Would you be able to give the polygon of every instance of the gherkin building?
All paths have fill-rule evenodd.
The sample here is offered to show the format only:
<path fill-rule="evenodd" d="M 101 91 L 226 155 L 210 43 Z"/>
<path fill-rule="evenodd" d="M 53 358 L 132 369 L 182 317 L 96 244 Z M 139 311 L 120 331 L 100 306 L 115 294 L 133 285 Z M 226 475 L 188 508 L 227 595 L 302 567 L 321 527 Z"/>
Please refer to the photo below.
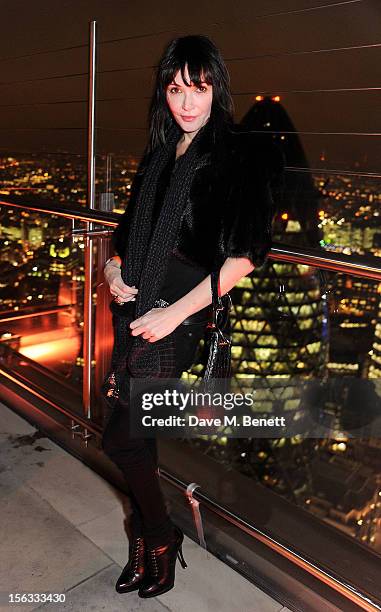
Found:
<path fill-rule="evenodd" d="M 322 274 L 315 267 L 267 259 L 264 264 L 242 279 L 230 292 L 233 304 L 231 312 L 232 364 L 231 391 L 245 393 L 245 389 L 255 387 L 257 400 L 251 411 L 259 414 L 284 413 L 288 418 L 287 422 L 303 420 L 303 380 L 323 379 L 327 372 L 329 341 L 329 327 L 328 304 Z M 274 138 L 284 155 L 286 166 L 283 182 L 272 185 L 275 208 L 273 223 L 273 241 L 302 246 L 319 247 L 321 236 L 318 226 L 318 210 L 320 194 L 315 186 L 310 172 L 287 172 L 288 167 L 309 167 L 296 131 L 282 106 L 269 98 L 263 98 L 252 107 L 241 123 L 249 129 L 269 132 L 269 138 Z M 278 439 L 262 438 L 241 438 L 225 436 L 202 436 L 185 440 L 191 445 L 228 466 L 269 486 L 289 498 L 293 498 L 299 482 L 303 488 L 309 479 L 294 468 L 296 464 L 308 466 L 308 456 L 313 454 L 314 441 L 308 438 L 308 430 L 302 428 L 301 435 L 291 439 L 281 433 Z M 193 367 L 182 376 L 192 383 L 202 376 L 205 363 L 202 359 L 203 340 Z M 287 473 L 281 456 L 287 456 L 287 464 L 294 467 Z"/>
<path fill-rule="evenodd" d="M 374 339 L 370 356 L 370 362 L 369 369 L 368 378 L 377 379 L 381 379 L 381 302 L 379 303 L 378 312 L 374 333 Z M 380 290 L 381 290 L 381 285 L 379 286 Z"/>

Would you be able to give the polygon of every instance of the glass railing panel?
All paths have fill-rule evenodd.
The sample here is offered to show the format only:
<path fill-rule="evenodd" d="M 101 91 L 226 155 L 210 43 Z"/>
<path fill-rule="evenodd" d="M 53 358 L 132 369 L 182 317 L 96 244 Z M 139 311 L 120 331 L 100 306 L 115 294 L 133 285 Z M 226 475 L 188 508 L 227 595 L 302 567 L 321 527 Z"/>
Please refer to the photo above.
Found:
<path fill-rule="evenodd" d="M 341 173 L 316 169 L 312 171 L 287 170 L 284 175 L 284 186 L 281 191 L 275 192 L 276 212 L 274 223 L 274 239 L 282 243 L 302 247 L 311 247 L 337 253 L 381 256 L 380 241 L 379 219 L 381 176 L 365 176 L 360 173 L 353 172 Z"/>
<path fill-rule="evenodd" d="M 263 487 L 373 549 L 377 550 L 379 539 L 379 511 L 381 507 L 378 477 L 381 431 L 379 425 L 381 389 L 379 384 L 381 365 L 380 282 L 373 280 L 319 269 L 311 266 L 268 259 L 264 266 L 241 280 L 231 292 L 233 307 L 231 314 L 233 389 L 237 391 L 255 385 L 260 391 L 260 401 L 253 410 L 257 415 L 279 411 L 299 427 L 273 438 L 262 434 L 241 436 L 199 436 L 182 440 L 201 456 L 205 454 L 219 464 L 222 475 L 226 469 Z M 72 234 L 72 221 L 63 217 L 2 206 L 1 223 L 5 239 L 1 262 L 2 274 L 0 325 L 1 335 L 0 351 L 3 365 L 37 388 L 64 403 L 75 397 L 72 407 L 80 410 L 83 376 L 84 235 L 80 233 L 85 225 L 77 223 L 77 232 Z M 95 224 L 98 235 L 93 236 L 93 276 L 92 421 L 102 423 L 105 408 L 98 390 L 109 365 L 113 339 L 109 288 L 103 277 L 104 260 L 112 253 L 109 230 Z M 183 380 L 193 383 L 202 377 L 202 339 L 192 367 L 182 375 Z M 282 392 L 274 395 L 274 382 L 278 381 Z M 302 421 L 306 411 L 310 420 Z"/>
<path fill-rule="evenodd" d="M 97 175 L 96 196 L 97 208 L 101 210 L 118 213 L 123 213 L 127 206 L 130 198 L 132 182 L 136 173 L 141 156 L 132 152 L 127 148 L 126 154 L 97 154 L 96 159 Z"/>
<path fill-rule="evenodd" d="M 232 359 L 233 367 L 232 392 L 256 389 L 257 401 L 248 413 L 257 417 L 284 415 L 286 425 L 270 438 L 264 429 L 252 427 L 243 434 L 237 429 L 221 428 L 219 435 L 207 435 L 184 439 L 185 443 L 221 464 L 221 470 L 246 476 L 248 481 L 263 486 L 378 553 L 380 549 L 381 488 L 378 475 L 381 456 L 381 286 L 379 282 L 349 275 L 325 271 L 305 265 L 268 261 L 264 266 L 241 280 L 231 292 L 234 306 L 232 313 Z M 182 373 L 185 381 L 199 376 L 201 369 L 197 360 L 188 373 Z M 271 520 L 271 530 L 276 533 L 277 525 Z M 278 535 L 285 536 L 282 526 Z M 233 501 L 230 509 L 237 510 Z M 242 499 L 237 502 L 242 509 Z"/>
<path fill-rule="evenodd" d="M 59 400 L 63 399 L 62 388 L 72 392 L 76 399 L 75 407 L 81 406 L 83 364 L 84 294 L 84 238 L 79 234 L 73 234 L 73 224 L 71 218 L 8 206 L 1 206 L 1 230 L 4 237 L 1 256 L 0 315 L 0 349 L 3 361 L 8 368 L 14 369 L 27 381 L 43 392 L 47 392 Z M 76 230 L 85 226 L 76 221 Z"/>
<path fill-rule="evenodd" d="M 230 478 L 247 477 L 247 486 L 261 486 L 369 548 L 378 552 L 380 544 L 381 489 L 378 476 L 381 457 L 381 287 L 379 281 L 319 269 L 312 266 L 268 259 L 264 265 L 242 279 L 231 292 L 233 307 L 231 314 L 232 356 L 232 392 L 256 389 L 258 400 L 249 413 L 255 417 L 281 414 L 286 417 L 286 428 L 280 428 L 275 437 L 269 437 L 263 429 L 224 435 L 200 435 L 181 439 L 183 444 L 198 452 L 197 474 L 204 455 L 218 463 L 222 477 L 227 470 Z M 99 381 L 108 367 L 112 344 L 111 314 L 108 307 L 111 298 L 106 283 L 97 288 L 97 302 L 103 305 L 97 314 L 96 332 L 108 355 L 100 350 L 98 376 Z M 183 372 L 182 380 L 192 386 L 201 379 L 204 365 L 202 358 L 203 339 L 201 340 L 194 362 L 187 372 Z M 230 510 L 242 512 L 243 499 L 230 501 Z M 283 526 L 275 524 L 272 517 L 270 528 L 284 537 Z M 102 401 L 97 394 L 98 409 L 102 412 Z M 183 453 L 189 471 L 189 454 Z M 180 463 L 175 471 L 182 473 Z"/>
<path fill-rule="evenodd" d="M 231 314 L 233 392 L 243 392 L 255 387 L 258 401 L 250 414 L 254 417 L 268 417 L 275 413 L 285 415 L 287 426 L 272 437 L 259 431 L 242 434 L 226 431 L 219 435 L 196 435 L 186 438 L 176 437 L 183 449 L 175 470 L 176 474 L 194 478 L 201 485 L 202 491 L 239 516 L 255 523 L 281 541 L 288 542 L 288 528 L 276 513 L 264 509 L 253 518 L 253 492 L 263 491 L 272 495 L 274 509 L 278 498 L 314 521 L 335 529 L 371 552 L 380 552 L 380 485 L 378 477 L 381 447 L 381 376 L 381 290 L 379 281 L 319 269 L 312 266 L 268 259 L 264 266 L 241 280 L 231 292 L 233 307 Z M 6 238 L 3 252 L 0 325 L 0 364 L 23 382 L 57 403 L 83 415 L 82 398 L 83 371 L 85 248 L 84 224 L 77 222 L 74 234 L 71 220 L 59 216 L 2 206 L 1 222 Z M 93 248 L 93 297 L 91 421 L 102 426 L 107 412 L 99 389 L 109 367 L 113 340 L 109 288 L 103 277 L 104 260 L 112 253 L 109 228 L 94 223 Z M 202 377 L 202 339 L 193 363 L 181 378 L 192 385 Z M 308 557 L 312 549 L 300 541 L 297 549 Z M 206 477 L 213 461 L 214 484 Z M 243 485 L 248 495 L 235 496 L 236 486 L 241 492 Z M 171 446 L 171 440 L 161 440 L 162 449 Z M 329 559 L 317 559 L 329 566 Z M 205 473 L 199 469 L 205 463 Z"/>

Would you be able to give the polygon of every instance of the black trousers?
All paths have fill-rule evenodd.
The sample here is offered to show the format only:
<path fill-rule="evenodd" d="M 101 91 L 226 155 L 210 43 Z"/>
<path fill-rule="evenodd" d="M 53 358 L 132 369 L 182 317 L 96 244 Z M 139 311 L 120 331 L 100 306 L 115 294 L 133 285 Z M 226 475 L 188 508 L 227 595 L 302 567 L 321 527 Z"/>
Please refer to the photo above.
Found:
<path fill-rule="evenodd" d="M 135 439 L 129 435 L 129 418 L 128 409 L 115 407 L 105 427 L 102 438 L 102 447 L 104 451 L 122 472 L 128 485 L 132 511 L 129 529 L 131 537 L 144 536 L 149 547 L 157 546 L 167 542 L 172 532 L 172 522 L 166 508 L 165 500 L 160 485 L 158 470 L 158 455 L 157 442 L 155 438 Z M 171 378 L 177 378 L 192 365 L 200 338 L 204 335 L 205 324 L 195 324 L 193 325 L 179 325 L 172 333 L 175 350 L 175 367 Z"/>

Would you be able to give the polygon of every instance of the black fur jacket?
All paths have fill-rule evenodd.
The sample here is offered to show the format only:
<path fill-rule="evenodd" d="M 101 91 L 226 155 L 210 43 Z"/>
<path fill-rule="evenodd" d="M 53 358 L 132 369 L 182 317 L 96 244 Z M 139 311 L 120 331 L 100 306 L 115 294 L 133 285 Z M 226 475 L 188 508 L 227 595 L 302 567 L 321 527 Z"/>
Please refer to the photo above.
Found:
<path fill-rule="evenodd" d="M 217 266 L 221 266 L 227 257 L 248 257 L 255 267 L 262 265 L 272 244 L 272 223 L 275 212 L 272 186 L 278 182 L 284 167 L 284 158 L 278 147 L 272 142 L 270 134 L 245 132 L 241 127 L 236 125 L 233 131 L 226 132 L 222 143 L 217 147 L 212 147 L 211 138 L 205 138 L 202 144 L 202 151 L 208 162 L 197 170 L 191 188 L 188 203 L 184 211 L 174 254 L 187 262 L 202 268 L 208 273 Z M 113 234 L 113 245 L 118 255 L 123 258 L 126 246 L 126 239 L 128 230 L 130 202 Z M 144 168 L 135 175 L 131 192 L 131 199 L 135 197 L 144 172 Z"/>

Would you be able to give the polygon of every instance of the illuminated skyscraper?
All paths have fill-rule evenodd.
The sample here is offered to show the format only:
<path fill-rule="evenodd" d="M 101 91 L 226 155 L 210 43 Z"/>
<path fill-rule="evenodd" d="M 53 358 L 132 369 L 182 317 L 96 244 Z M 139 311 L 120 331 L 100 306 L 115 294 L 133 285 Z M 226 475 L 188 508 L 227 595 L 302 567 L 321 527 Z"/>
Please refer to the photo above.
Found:
<path fill-rule="evenodd" d="M 370 355 L 370 363 L 368 377 L 377 379 L 381 378 L 381 300 L 378 305 L 378 310 L 375 328 L 374 333 L 374 339 L 372 349 Z M 381 292 L 381 283 L 378 287 L 379 294 Z"/>
<path fill-rule="evenodd" d="M 319 271 L 310 266 L 272 261 L 269 257 L 265 264 L 242 279 L 232 291 L 233 310 L 231 316 L 233 383 L 235 389 L 251 388 L 257 379 L 261 387 L 254 409 L 259 412 L 284 411 L 288 423 L 303 418 L 300 378 L 321 378 L 327 371 L 329 336 L 327 300 Z M 259 98 L 241 123 L 250 131 L 269 132 L 268 137 L 273 139 L 283 152 L 287 167 L 303 168 L 303 172 L 286 172 L 282 181 L 272 183 L 275 212 L 273 228 L 274 240 L 307 246 L 318 246 L 322 235 L 318 225 L 318 204 L 320 193 L 314 186 L 306 158 L 296 131 L 278 99 Z M 220 461 L 227 457 L 230 464 L 249 476 L 257 477 L 261 472 L 261 480 L 291 496 L 293 486 L 285 475 L 282 465 L 276 461 L 274 466 L 273 441 L 264 439 L 222 439 L 208 445 L 208 452 Z M 309 452 L 307 446 L 300 449 L 300 461 L 302 456 Z M 200 373 L 200 364 L 196 364 L 193 373 Z M 298 453 L 298 444 L 293 444 L 293 452 Z M 262 453 L 264 457 L 259 466 L 257 459 Z M 282 446 L 286 439 L 279 439 Z M 296 132 L 290 135 L 281 132 Z"/>

